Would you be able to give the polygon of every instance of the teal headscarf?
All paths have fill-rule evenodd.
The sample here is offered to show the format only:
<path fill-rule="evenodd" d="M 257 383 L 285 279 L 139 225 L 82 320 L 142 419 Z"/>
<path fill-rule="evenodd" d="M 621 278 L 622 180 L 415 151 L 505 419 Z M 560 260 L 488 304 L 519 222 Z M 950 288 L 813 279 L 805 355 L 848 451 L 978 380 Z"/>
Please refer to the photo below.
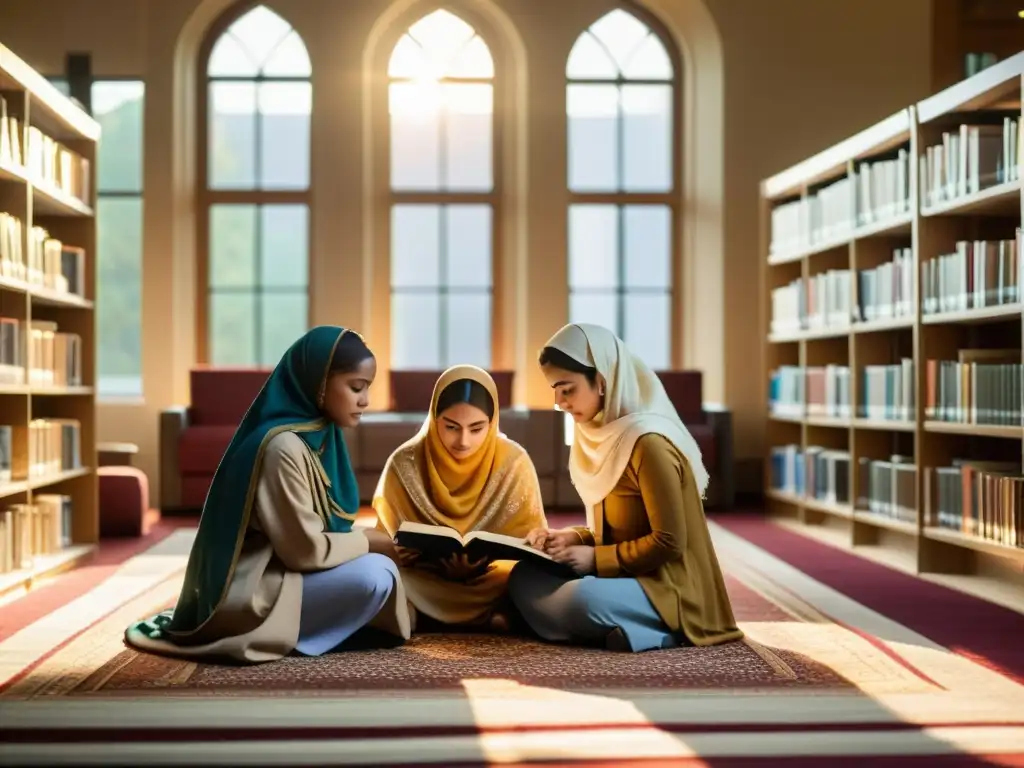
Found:
<path fill-rule="evenodd" d="M 190 556 L 181 593 L 165 633 L 182 640 L 198 630 L 213 614 L 225 594 L 236 564 L 255 500 L 255 490 L 266 445 L 273 436 L 285 431 L 294 431 L 319 457 L 328 485 L 329 496 L 338 509 L 325 517 L 325 531 L 350 532 L 359 504 L 357 484 L 341 428 L 323 417 L 319 405 L 338 343 L 346 333 L 355 333 L 337 326 L 322 326 L 311 329 L 287 350 L 247 412 L 220 461 L 207 496 Z"/>

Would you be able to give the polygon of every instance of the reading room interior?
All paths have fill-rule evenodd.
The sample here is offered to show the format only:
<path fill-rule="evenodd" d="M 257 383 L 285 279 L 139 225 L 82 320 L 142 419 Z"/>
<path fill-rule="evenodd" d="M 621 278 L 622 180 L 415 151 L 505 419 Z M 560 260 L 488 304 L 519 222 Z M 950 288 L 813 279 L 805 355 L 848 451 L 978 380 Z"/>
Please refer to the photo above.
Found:
<path fill-rule="evenodd" d="M 1024 0 L 0 0 L 0 726 L 5 764 L 20 765 L 715 766 L 1024 766 L 1024 296 L 1022 284 Z"/>

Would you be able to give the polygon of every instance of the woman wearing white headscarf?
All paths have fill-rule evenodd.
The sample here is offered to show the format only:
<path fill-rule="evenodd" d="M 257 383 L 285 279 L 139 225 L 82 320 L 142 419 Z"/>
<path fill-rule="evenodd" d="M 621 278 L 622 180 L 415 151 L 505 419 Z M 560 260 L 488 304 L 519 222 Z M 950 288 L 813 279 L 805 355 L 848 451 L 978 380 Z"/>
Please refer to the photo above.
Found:
<path fill-rule="evenodd" d="M 702 499 L 709 479 L 696 442 L 681 421 L 656 374 L 630 352 L 622 340 L 605 328 L 587 323 L 563 326 L 546 344 L 538 359 L 560 408 L 576 421 L 569 465 L 571 478 L 587 510 L 587 526 L 562 530 L 534 529 L 528 536 L 529 543 L 569 566 L 583 578 L 567 579 L 526 561 L 515 566 L 509 581 L 509 595 L 531 628 L 546 641 L 588 643 L 633 652 L 684 644 L 711 645 L 739 639 L 743 634 L 737 627 L 703 511 Z"/>

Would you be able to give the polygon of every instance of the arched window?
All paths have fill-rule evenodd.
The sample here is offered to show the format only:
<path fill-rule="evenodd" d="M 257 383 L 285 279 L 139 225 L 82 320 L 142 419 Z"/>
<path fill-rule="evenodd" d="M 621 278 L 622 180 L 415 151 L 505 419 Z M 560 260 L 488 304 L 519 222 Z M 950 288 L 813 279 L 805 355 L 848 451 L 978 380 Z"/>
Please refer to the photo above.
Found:
<path fill-rule="evenodd" d="M 570 314 L 571 322 L 594 322 L 614 329 L 640 357 L 655 369 L 671 368 L 673 261 L 677 249 L 678 183 L 674 148 L 676 104 L 675 71 L 662 39 L 638 18 L 618 8 L 603 16 L 579 36 L 567 61 L 568 177 L 570 204 L 568 214 Z"/>
<path fill-rule="evenodd" d="M 285 20 L 264 6 L 255 6 L 224 29 L 211 48 L 208 59 L 204 117 L 206 135 L 205 152 L 200 151 L 201 206 L 200 269 L 199 347 L 201 361 L 222 365 L 274 365 L 286 348 L 308 328 L 308 304 L 311 66 L 303 41 Z"/>
<path fill-rule="evenodd" d="M 432 12 L 412 25 L 396 44 L 389 61 L 391 289 L 392 368 L 439 370 L 453 363 L 470 363 L 488 367 L 491 361 L 495 201 L 494 191 L 493 60 L 487 44 L 466 21 L 443 9 Z"/>

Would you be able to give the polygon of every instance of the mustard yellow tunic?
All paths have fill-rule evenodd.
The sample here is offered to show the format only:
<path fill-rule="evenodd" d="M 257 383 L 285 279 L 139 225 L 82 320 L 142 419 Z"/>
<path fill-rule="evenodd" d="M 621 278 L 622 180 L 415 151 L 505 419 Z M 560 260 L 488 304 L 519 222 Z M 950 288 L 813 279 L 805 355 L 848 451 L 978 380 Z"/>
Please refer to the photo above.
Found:
<path fill-rule="evenodd" d="M 593 529 L 577 528 L 585 542 L 595 546 L 595 565 L 598 578 L 634 576 L 666 626 L 675 633 L 682 632 L 695 645 L 712 645 L 740 639 L 744 633 L 737 627 L 719 563 L 711 539 L 702 504 L 687 460 L 673 444 L 660 435 L 651 433 L 637 440 L 626 469 L 616 487 L 594 511 Z"/>

